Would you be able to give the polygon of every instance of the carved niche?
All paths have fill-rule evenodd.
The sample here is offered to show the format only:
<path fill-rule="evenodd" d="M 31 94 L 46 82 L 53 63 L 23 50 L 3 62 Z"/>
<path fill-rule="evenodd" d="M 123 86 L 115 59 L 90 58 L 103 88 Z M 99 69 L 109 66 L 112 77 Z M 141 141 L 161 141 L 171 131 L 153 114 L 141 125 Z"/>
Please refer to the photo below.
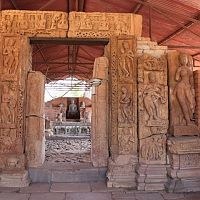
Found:
<path fill-rule="evenodd" d="M 24 106 L 24 98 L 25 94 L 24 90 L 25 80 L 21 78 L 23 77 L 26 70 L 24 67 L 28 66 L 27 65 L 22 58 L 20 62 L 20 53 L 19 49 L 23 49 L 28 51 L 25 45 L 28 44 L 26 39 L 19 36 L 11 36 L 13 35 L 6 36 L 2 34 L 0 38 L 1 42 L 0 51 L 0 71 L 2 75 L 0 78 L 0 154 L 1 160 L 0 165 L 0 169 L 5 169 L 10 170 L 14 168 L 18 169 L 20 167 L 24 166 L 24 158 L 23 154 L 24 150 L 23 142 L 24 122 L 24 116 L 23 112 Z M 16 154 L 16 159 L 14 158 Z M 25 59 L 25 53 L 24 56 Z"/>
<path fill-rule="evenodd" d="M 126 35 L 137 36 L 141 36 L 142 24 L 142 20 L 141 16 L 133 14 L 127 13 L 106 13 L 94 12 L 90 13 L 80 12 L 71 12 L 69 15 L 69 30 L 68 37 L 94 38 L 109 38 L 112 36 Z"/>
<path fill-rule="evenodd" d="M 170 108 L 171 128 L 171 132 L 174 136 L 189 135 L 199 135 L 200 131 L 195 123 L 195 119 L 194 115 L 196 103 L 195 98 L 194 82 L 193 73 L 193 64 L 189 55 L 175 52 L 171 52 L 168 56 L 169 66 L 169 74 L 170 96 Z"/>
<path fill-rule="evenodd" d="M 140 151 L 140 162 L 147 164 L 164 164 L 166 161 L 166 135 L 168 127 L 168 98 L 167 75 L 167 62 L 166 55 L 164 55 L 159 58 L 157 58 L 147 54 L 144 54 L 138 58 L 138 109 L 139 127 Z"/>
<path fill-rule="evenodd" d="M 29 36 L 33 36 L 48 37 L 52 36 L 57 37 L 66 37 L 66 35 L 68 27 L 67 19 L 69 14 L 62 12 L 40 11 L 32 11 L 12 10 L 8 10 L 6 11 L 1 11 L 0 25 L 1 23 L 2 25 L 0 31 L 3 33 L 8 33 L 23 34 Z"/>
<path fill-rule="evenodd" d="M 137 126 L 136 128 L 137 120 L 137 99 L 136 76 L 136 60 L 134 55 L 135 53 L 135 40 L 132 38 L 126 38 L 125 36 L 122 40 L 120 37 L 112 40 L 111 45 L 111 68 L 112 94 L 111 99 L 112 103 L 111 108 L 111 121 L 112 119 L 111 127 L 112 125 L 111 149 L 116 148 L 114 153 L 121 154 L 131 154 L 136 152 L 137 148 Z"/>

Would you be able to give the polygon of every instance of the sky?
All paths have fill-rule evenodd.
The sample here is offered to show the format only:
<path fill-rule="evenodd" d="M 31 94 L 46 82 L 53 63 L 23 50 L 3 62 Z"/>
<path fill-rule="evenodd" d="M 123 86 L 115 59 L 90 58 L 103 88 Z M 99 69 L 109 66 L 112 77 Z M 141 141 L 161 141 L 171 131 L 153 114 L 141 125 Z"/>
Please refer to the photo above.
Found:
<path fill-rule="evenodd" d="M 85 81 L 76 79 L 77 78 L 68 78 L 64 80 L 53 81 L 47 84 L 45 84 L 45 102 L 46 102 L 59 97 L 87 97 L 91 99 L 91 89 Z"/>

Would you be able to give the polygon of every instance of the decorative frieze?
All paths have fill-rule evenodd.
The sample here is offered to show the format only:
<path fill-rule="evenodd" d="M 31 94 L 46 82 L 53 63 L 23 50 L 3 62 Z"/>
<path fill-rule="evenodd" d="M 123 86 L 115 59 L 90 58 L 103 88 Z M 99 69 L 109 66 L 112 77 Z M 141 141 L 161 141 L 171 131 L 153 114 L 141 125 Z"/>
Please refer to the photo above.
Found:
<path fill-rule="evenodd" d="M 141 36 L 142 28 L 142 17 L 139 15 L 132 14 L 128 13 L 106 13 L 94 12 L 90 13 L 80 12 L 71 12 L 69 15 L 69 28 L 68 37 L 89 38 L 109 38 L 115 36 L 125 35 L 134 36 Z"/>

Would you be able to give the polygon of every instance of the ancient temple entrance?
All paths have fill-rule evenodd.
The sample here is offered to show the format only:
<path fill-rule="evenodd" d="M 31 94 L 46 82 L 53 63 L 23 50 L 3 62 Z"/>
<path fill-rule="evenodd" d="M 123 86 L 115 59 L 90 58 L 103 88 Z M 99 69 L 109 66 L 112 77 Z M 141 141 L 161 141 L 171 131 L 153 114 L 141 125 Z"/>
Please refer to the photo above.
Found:
<path fill-rule="evenodd" d="M 39 167 L 48 168 L 51 166 L 59 168 L 60 164 L 63 166 L 77 164 L 88 164 L 89 166 L 102 167 L 106 167 L 107 165 L 108 152 L 107 127 L 108 104 L 107 100 L 108 86 L 108 63 L 105 57 L 98 58 L 92 62 L 90 60 L 90 67 L 85 66 L 86 72 L 80 73 L 73 69 L 73 67 L 77 67 L 76 63 L 69 64 L 73 62 L 66 59 L 68 55 L 62 59 L 68 60 L 64 62 L 57 59 L 53 62 L 51 62 L 52 66 L 45 72 L 41 70 L 42 73 L 46 75 L 47 84 L 46 88 L 50 96 L 53 97 L 50 101 L 45 102 L 44 108 L 45 112 L 45 138 L 46 142 L 45 148 L 46 150 L 45 155 L 38 164 L 33 162 L 29 165 L 31 169 Z M 62 76 L 65 80 L 61 83 L 63 86 L 55 84 L 57 78 L 52 81 L 48 76 L 48 74 L 52 74 L 54 70 L 53 64 L 61 64 L 58 62 L 64 63 Z M 33 52 L 33 70 L 37 64 L 41 65 L 42 70 L 42 65 L 46 65 L 46 63 L 42 63 L 39 56 Z M 99 142 L 97 139 L 101 131 L 101 137 L 104 138 L 104 155 L 99 150 L 100 146 L 95 145 Z M 55 98 L 56 94 L 48 89 L 54 88 L 54 91 L 58 90 L 62 90 L 64 94 L 74 93 L 70 95 L 62 95 Z M 42 147 L 40 151 L 43 155 L 44 153 L 44 141 L 40 141 Z M 70 47 L 65 40 L 67 51 L 69 51 Z M 36 42 L 32 41 L 34 50 L 35 48 Z M 81 95 L 76 95 L 74 94 L 82 91 Z M 39 106 L 43 106 L 44 102 L 41 101 Z M 97 80 L 101 81 L 95 86 Z M 89 96 L 88 98 L 86 92 L 90 92 Z M 41 44 L 39 48 L 45 48 Z M 69 84 L 64 83 L 68 79 Z M 104 112 L 97 114 L 99 110 Z M 50 44 L 47 48 L 51 49 Z M 34 177 L 30 177 L 36 181 Z M 100 119 L 99 123 L 96 122 Z M 77 65 L 81 65 L 81 63 L 77 64 Z"/>

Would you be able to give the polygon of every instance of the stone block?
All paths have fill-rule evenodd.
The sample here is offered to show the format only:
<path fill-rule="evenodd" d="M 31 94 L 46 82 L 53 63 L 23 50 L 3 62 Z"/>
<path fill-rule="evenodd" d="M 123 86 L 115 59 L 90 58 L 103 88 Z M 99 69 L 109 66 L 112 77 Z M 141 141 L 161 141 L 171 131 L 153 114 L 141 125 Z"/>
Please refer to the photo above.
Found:
<path fill-rule="evenodd" d="M 0 177 L 0 187 L 26 187 L 30 184 L 30 180 L 28 176 L 28 172 L 26 171 L 21 171 L 15 172 L 11 171 L 13 172 L 1 172 Z"/>
<path fill-rule="evenodd" d="M 51 186 L 50 191 L 53 192 L 89 192 L 91 191 L 90 184 L 88 183 L 53 183 Z"/>
<path fill-rule="evenodd" d="M 29 170 L 29 174 L 31 181 L 31 182 L 36 183 L 34 182 L 45 183 L 50 183 L 51 181 L 52 175 L 50 170 L 46 169 L 34 168 L 30 168 Z"/>
<path fill-rule="evenodd" d="M 96 192 L 90 193 L 80 193 L 76 192 L 78 193 L 67 193 L 66 195 L 66 199 L 75 200 L 95 200 L 93 199 L 98 200 L 112 200 L 111 195 L 111 193 L 94 193 Z"/>
<path fill-rule="evenodd" d="M 31 194 L 31 196 L 29 200 L 64 200 L 65 198 L 65 194 L 63 193 L 33 193 L 35 194 Z"/>
<path fill-rule="evenodd" d="M 30 200 L 30 194 L 26 194 L 12 193 L 0 193 L 0 200 Z M 38 198 L 37 200 L 39 200 Z"/>
<path fill-rule="evenodd" d="M 108 38 L 111 36 L 127 35 L 132 36 L 141 36 L 142 28 L 142 17 L 139 15 L 132 14 L 126 13 L 106 13 L 94 12 L 90 13 L 80 12 L 70 12 L 69 17 L 69 28 L 68 37 L 72 37 L 99 38 Z"/>
<path fill-rule="evenodd" d="M 20 193 L 48 193 L 50 188 L 50 184 L 46 183 L 32 183 L 29 187 L 25 187 L 20 189 Z"/>

